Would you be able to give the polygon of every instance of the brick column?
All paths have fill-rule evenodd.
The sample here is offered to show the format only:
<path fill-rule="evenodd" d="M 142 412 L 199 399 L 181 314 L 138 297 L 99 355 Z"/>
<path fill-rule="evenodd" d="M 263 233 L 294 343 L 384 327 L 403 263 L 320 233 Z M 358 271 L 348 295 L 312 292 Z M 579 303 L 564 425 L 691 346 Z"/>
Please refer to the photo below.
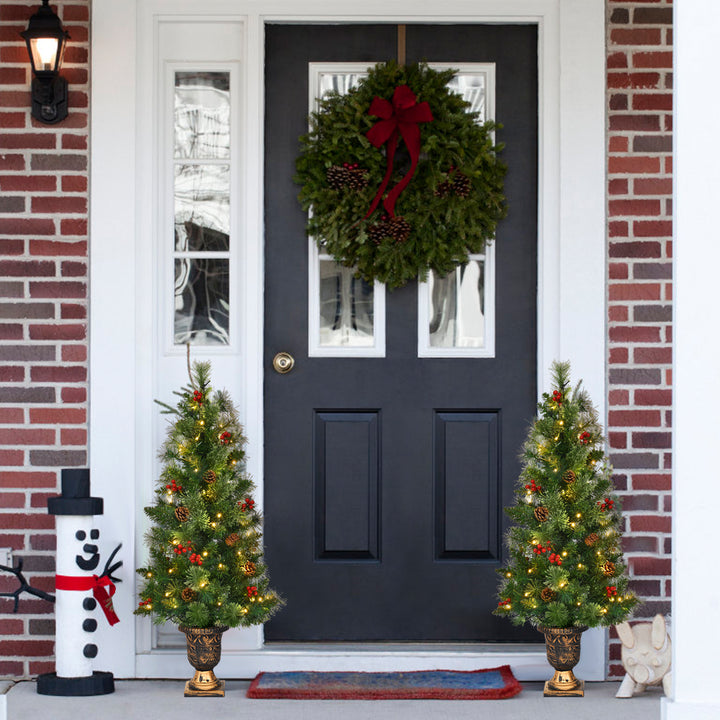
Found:
<path fill-rule="evenodd" d="M 0 546 L 24 558 L 26 575 L 32 585 L 52 592 L 54 585 L 54 518 L 47 513 L 46 497 L 59 491 L 58 468 L 87 464 L 87 306 L 88 106 L 89 0 L 59 0 L 53 4 L 70 35 L 62 72 L 69 82 L 69 117 L 57 125 L 45 125 L 29 118 L 31 69 L 24 41 L 19 35 L 40 4 L 38 0 L 3 0 L 0 4 Z M 52 604 L 36 599 L 22 599 L 19 615 L 11 615 L 12 600 L 0 599 L 0 676 L 25 677 L 54 669 Z M 3 591 L 15 588 L 14 579 L 2 574 L 0 582 Z"/>
<path fill-rule="evenodd" d="M 607 0 L 608 201 L 608 434 L 617 490 L 622 498 L 626 520 L 624 548 L 628 560 L 633 588 L 645 602 L 635 615 L 638 620 L 670 612 L 671 531 L 672 273 L 672 0 Z M 610 652 L 610 678 L 625 674 L 619 661 L 620 646 L 613 631 Z"/>

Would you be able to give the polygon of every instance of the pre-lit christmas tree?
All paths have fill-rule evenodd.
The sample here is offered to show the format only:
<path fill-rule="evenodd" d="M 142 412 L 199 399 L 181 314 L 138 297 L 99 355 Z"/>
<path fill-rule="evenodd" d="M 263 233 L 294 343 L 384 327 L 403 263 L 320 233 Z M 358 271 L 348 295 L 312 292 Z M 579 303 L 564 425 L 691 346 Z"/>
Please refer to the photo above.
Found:
<path fill-rule="evenodd" d="M 554 363 L 552 370 L 554 390 L 544 395 L 523 450 L 523 468 L 516 493 L 517 503 L 506 511 L 515 523 L 507 535 L 509 558 L 503 569 L 496 614 L 508 616 L 516 625 L 528 622 L 535 626 L 554 628 L 609 626 L 625 620 L 638 600 L 629 590 L 621 548 L 621 516 L 617 499 L 612 493 L 611 471 L 605 459 L 603 434 L 589 395 L 578 385 L 572 389 L 569 363 Z"/>
<path fill-rule="evenodd" d="M 231 400 L 225 391 L 213 391 L 210 385 L 210 364 L 195 362 L 191 374 L 191 384 L 176 394 L 180 398 L 175 408 L 160 402 L 166 414 L 174 415 L 162 453 L 163 466 L 154 506 L 144 509 L 153 524 L 146 537 L 151 561 L 137 572 L 144 578 L 136 614 L 152 616 L 156 623 L 171 621 L 187 627 L 198 628 L 248 626 L 264 623 L 280 605 L 280 599 L 268 586 L 261 545 L 261 517 L 252 498 L 253 484 L 244 469 L 244 436 Z"/>

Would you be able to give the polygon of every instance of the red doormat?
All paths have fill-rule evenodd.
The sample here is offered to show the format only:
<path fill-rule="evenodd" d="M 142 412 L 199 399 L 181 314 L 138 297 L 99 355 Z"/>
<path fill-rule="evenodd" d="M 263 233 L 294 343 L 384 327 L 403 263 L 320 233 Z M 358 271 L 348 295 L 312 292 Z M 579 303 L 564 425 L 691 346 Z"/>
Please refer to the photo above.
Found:
<path fill-rule="evenodd" d="M 510 666 L 506 665 L 497 668 L 472 671 L 450 671 L 446 670 L 403 672 L 287 672 L 261 673 L 252 681 L 246 697 L 258 699 L 333 699 L 368 700 L 415 699 L 473 700 L 510 698 L 520 692 L 522 687 L 511 672 Z"/>

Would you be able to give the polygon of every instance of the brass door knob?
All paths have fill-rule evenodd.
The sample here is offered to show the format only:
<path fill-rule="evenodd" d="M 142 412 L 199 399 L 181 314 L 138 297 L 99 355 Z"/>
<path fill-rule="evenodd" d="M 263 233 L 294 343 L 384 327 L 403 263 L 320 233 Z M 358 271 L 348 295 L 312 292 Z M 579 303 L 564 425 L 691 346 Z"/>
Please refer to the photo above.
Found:
<path fill-rule="evenodd" d="M 295 363 L 294 359 L 288 352 L 278 352 L 273 359 L 273 367 L 275 371 L 281 374 L 289 373 L 293 368 Z"/>

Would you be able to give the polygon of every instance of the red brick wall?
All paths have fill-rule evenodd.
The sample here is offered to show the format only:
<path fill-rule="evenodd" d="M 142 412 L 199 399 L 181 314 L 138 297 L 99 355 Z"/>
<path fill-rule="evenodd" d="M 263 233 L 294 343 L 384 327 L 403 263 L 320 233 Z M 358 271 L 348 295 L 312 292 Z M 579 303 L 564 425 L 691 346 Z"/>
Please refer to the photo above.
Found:
<path fill-rule="evenodd" d="M 14 558 L 23 557 L 26 577 L 35 586 L 52 591 L 55 548 L 54 519 L 47 514 L 46 497 L 57 492 L 59 468 L 86 465 L 87 424 L 87 241 L 89 0 L 59 0 L 53 4 L 71 36 L 62 72 L 69 82 L 70 117 L 57 125 L 42 125 L 29 117 L 31 70 L 24 42 L 19 36 L 40 0 L 1 0 L 0 5 L 0 548 L 12 548 Z M 11 615 L 12 600 L 0 599 L 0 676 L 22 677 L 53 669 L 54 626 L 51 604 L 35 599 L 22 599 L 18 615 Z M 0 577 L 2 591 L 14 590 L 16 583 L 4 573 Z"/>
<path fill-rule="evenodd" d="M 608 334 L 608 431 L 617 488 L 622 496 L 626 520 L 624 547 L 635 592 L 645 600 L 635 619 L 651 618 L 655 613 L 670 613 L 671 488 L 672 296 L 672 0 L 607 0 L 608 152 Z M 610 677 L 622 675 L 620 645 L 613 634 L 610 651 Z"/>
<path fill-rule="evenodd" d="M 31 583 L 52 590 L 54 523 L 46 512 L 45 498 L 58 489 L 58 468 L 86 463 L 87 357 L 88 0 L 59 0 L 54 4 L 71 35 L 63 73 L 70 82 L 70 117 L 56 127 L 29 120 L 29 63 L 19 34 L 39 3 L 35 0 L 3 0 L 0 4 L 0 548 L 9 547 L 23 560 Z M 669 612 L 670 582 L 671 283 L 672 63 L 671 0 L 607 0 L 608 88 L 608 387 L 608 429 L 617 484 L 623 496 L 628 528 L 625 547 L 636 592 L 647 600 L 637 617 Z M 10 615 L 11 601 L 0 600 L 0 676 L 26 677 L 51 668 L 54 631 L 50 604 L 37 600 L 22 600 L 19 615 Z M 620 675 L 619 648 L 612 642 L 610 676 Z M 0 578 L 2 590 L 10 589 L 10 581 Z"/>

